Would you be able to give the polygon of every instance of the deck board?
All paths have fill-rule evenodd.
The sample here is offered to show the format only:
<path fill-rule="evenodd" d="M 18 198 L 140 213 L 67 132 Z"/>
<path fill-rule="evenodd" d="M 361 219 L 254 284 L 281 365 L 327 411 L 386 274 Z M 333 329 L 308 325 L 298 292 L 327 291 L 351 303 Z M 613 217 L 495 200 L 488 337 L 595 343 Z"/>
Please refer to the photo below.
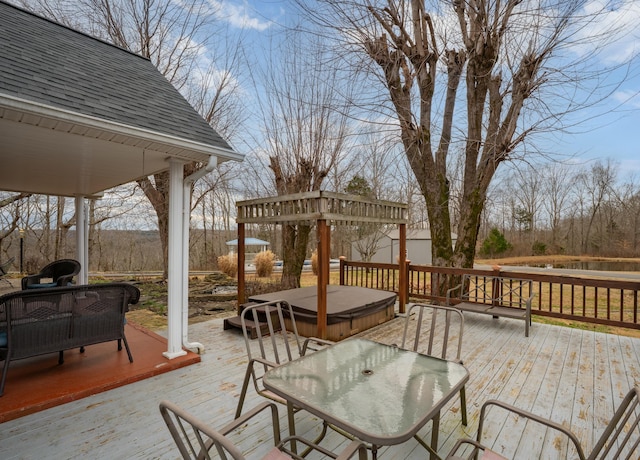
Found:
<path fill-rule="evenodd" d="M 467 388 L 469 427 L 461 426 L 458 397 L 443 409 L 439 450 L 446 454 L 458 437 L 475 434 L 480 406 L 486 399 L 493 398 L 517 405 L 570 426 L 588 449 L 594 444 L 620 400 L 631 386 L 640 384 L 640 339 L 534 323 L 529 338 L 522 337 L 522 321 L 466 314 L 462 358 L 471 375 Z M 221 426 L 232 418 L 247 361 L 242 336 L 236 331 L 223 331 L 222 320 L 217 319 L 190 326 L 190 340 L 201 342 L 207 347 L 200 363 L 0 424 L 0 458 L 46 458 L 50 459 L 95 458 L 174 459 L 177 453 L 159 414 L 158 403 L 162 398 L 171 400 L 214 426 Z M 557 458 L 557 449 L 566 452 L 566 443 L 556 445 L 554 435 L 527 428 L 517 437 L 520 427 L 514 419 L 497 416 L 486 428 L 488 437 L 504 432 L 494 448 L 505 453 L 515 453 L 519 459 L 536 458 Z M 256 456 L 267 451 L 270 437 L 266 417 L 235 434 L 234 439 L 245 453 Z M 401 344 L 403 318 L 398 318 L 360 334 L 365 337 L 387 343 Z M 425 451 L 412 439 L 403 445 L 381 448 L 380 459 L 426 459 Z M 319 420 L 301 412 L 296 416 L 298 433 L 309 436 L 319 431 Z M 346 445 L 345 439 L 332 432 L 324 443 L 332 448 Z M 250 390 L 246 403 L 248 408 L 261 400 Z M 431 422 L 420 431 L 421 436 L 430 437 Z M 286 411 L 280 410 L 282 429 L 286 430 Z M 544 445 L 545 451 L 534 451 Z"/>

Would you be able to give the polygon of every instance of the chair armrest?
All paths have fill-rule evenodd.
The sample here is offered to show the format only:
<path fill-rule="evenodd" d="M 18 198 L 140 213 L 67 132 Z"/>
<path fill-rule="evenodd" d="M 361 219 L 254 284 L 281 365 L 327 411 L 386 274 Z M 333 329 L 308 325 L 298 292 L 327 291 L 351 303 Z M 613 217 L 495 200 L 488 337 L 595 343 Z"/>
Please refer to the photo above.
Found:
<path fill-rule="evenodd" d="M 463 284 L 459 284 L 454 287 L 447 290 L 446 295 L 446 305 L 449 306 L 451 305 L 450 301 L 452 293 L 458 290 L 461 290 Z"/>
<path fill-rule="evenodd" d="M 238 428 L 263 411 L 267 409 L 271 409 L 271 421 L 274 433 L 274 445 L 278 445 L 280 442 L 280 431 L 278 410 L 276 404 L 272 402 L 263 402 L 244 414 L 237 418 L 219 430 L 221 434 L 225 435 L 225 436 Z"/>
<path fill-rule="evenodd" d="M 42 275 L 40 274 L 33 274 L 35 275 L 30 275 L 26 276 L 21 279 L 21 284 L 22 290 L 26 290 L 29 285 L 35 284 L 39 284 L 40 280 L 42 279 Z"/>
<path fill-rule="evenodd" d="M 491 406 L 497 406 L 509 412 L 516 414 L 521 417 L 528 419 L 560 432 L 564 434 L 573 444 L 580 459 L 585 460 L 585 455 L 578 439 L 572 432 L 563 426 L 557 423 L 511 405 L 495 400 L 488 400 L 482 406 L 480 414 L 477 436 L 477 444 L 481 446 L 481 436 L 487 409 Z"/>
<path fill-rule="evenodd" d="M 334 343 L 336 342 L 327 340 L 314 337 L 309 337 L 304 341 L 301 353 L 301 356 L 305 356 L 307 351 L 307 350 L 318 351 L 319 349 L 320 348 L 315 348 L 309 347 L 309 343 L 312 342 L 318 345 L 323 345 L 330 346 L 336 344 Z"/>
<path fill-rule="evenodd" d="M 72 282 L 74 275 L 63 275 L 58 278 L 56 282 L 57 284 L 57 286 L 66 286 Z"/>

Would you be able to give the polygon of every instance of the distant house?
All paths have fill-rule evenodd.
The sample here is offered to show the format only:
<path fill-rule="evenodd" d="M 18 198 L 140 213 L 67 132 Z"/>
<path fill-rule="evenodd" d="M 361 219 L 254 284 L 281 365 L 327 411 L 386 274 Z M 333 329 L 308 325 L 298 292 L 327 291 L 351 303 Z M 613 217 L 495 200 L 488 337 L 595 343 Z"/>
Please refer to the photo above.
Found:
<path fill-rule="evenodd" d="M 413 264 L 422 265 L 432 265 L 432 244 L 430 230 L 408 229 L 406 238 L 407 252 L 407 257 Z M 397 263 L 400 243 L 399 238 L 399 230 L 395 229 L 385 234 L 378 243 L 379 248 L 372 258 L 370 262 L 385 263 Z M 352 243 L 351 250 L 351 260 L 356 261 L 361 261 L 362 259 L 356 247 L 356 243 Z M 457 236 L 452 234 L 453 243 L 455 243 Z"/>

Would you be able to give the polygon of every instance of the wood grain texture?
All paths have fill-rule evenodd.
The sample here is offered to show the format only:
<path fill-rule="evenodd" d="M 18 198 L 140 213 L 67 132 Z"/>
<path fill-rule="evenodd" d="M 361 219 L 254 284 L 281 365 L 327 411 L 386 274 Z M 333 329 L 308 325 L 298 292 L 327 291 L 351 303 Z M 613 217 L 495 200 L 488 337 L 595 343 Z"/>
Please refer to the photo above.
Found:
<path fill-rule="evenodd" d="M 640 339 L 534 323 L 529 338 L 522 336 L 522 321 L 469 314 L 465 316 L 465 325 L 462 358 L 471 375 L 467 388 L 469 427 L 461 426 L 458 401 L 456 397 L 442 411 L 439 451 L 446 454 L 460 436 L 475 436 L 480 406 L 488 399 L 498 399 L 552 419 L 572 429 L 588 451 L 600 435 L 617 405 L 631 386 L 640 384 Z M 223 331 L 221 319 L 190 325 L 190 339 L 204 344 L 207 348 L 200 363 L 5 423 L 0 424 L 0 458 L 43 458 L 54 459 L 87 458 L 177 459 L 177 452 L 158 411 L 158 402 L 163 399 L 171 400 L 214 426 L 223 426 L 233 415 L 247 362 L 243 340 L 236 330 Z M 573 458 L 566 442 L 554 433 L 494 411 L 486 425 L 485 438 L 489 440 L 498 437 L 492 448 L 508 457 L 522 459 L 555 458 Z M 266 417 L 235 433 L 233 439 L 245 453 L 253 458 L 268 451 L 271 443 Z M 360 336 L 391 344 L 401 344 L 404 319 L 400 317 L 364 332 Z M 414 439 L 401 445 L 381 448 L 381 459 L 426 459 L 426 452 Z M 317 418 L 300 412 L 296 416 L 298 434 L 311 437 L 321 429 Z M 331 432 L 322 444 L 337 450 L 347 445 L 347 439 Z M 258 404 L 259 399 L 251 389 L 247 397 L 246 407 Z M 287 430 L 285 407 L 280 410 L 282 430 Z M 431 423 L 421 430 L 420 435 L 429 438 Z"/>

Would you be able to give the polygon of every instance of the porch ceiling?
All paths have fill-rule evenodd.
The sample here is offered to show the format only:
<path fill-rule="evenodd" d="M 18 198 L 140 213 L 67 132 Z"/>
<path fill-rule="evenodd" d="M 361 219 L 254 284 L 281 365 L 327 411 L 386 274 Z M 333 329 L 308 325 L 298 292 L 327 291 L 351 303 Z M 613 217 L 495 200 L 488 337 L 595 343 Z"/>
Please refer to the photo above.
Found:
<path fill-rule="evenodd" d="M 218 156 L 218 162 L 241 158 L 235 152 L 137 128 L 125 126 L 59 110 L 0 97 L 0 190 L 67 196 L 90 196 L 98 194 L 105 190 L 167 169 L 169 165 L 167 160 L 171 157 L 189 161 L 207 162 L 210 155 Z"/>

